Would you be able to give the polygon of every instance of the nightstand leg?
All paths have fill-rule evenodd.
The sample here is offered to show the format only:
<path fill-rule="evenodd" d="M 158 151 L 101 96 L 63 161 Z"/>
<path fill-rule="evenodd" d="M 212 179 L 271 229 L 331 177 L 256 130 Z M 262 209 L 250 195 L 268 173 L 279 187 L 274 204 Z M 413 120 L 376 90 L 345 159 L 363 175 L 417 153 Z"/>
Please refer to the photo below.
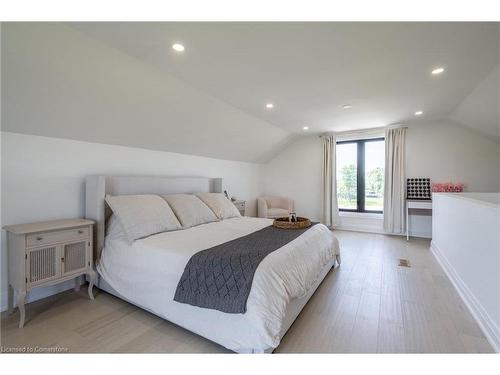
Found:
<path fill-rule="evenodd" d="M 19 328 L 23 328 L 25 321 L 25 302 L 26 292 L 24 291 L 22 292 L 18 292 L 17 295 L 17 305 L 19 309 L 20 315 Z"/>
<path fill-rule="evenodd" d="M 93 290 L 94 282 L 95 284 L 96 273 L 92 271 L 87 274 L 89 277 L 88 295 L 91 300 L 94 300 Z"/>
<path fill-rule="evenodd" d="M 8 313 L 9 315 L 13 313 L 14 297 L 14 290 L 13 288 L 9 283 L 8 288 Z"/>

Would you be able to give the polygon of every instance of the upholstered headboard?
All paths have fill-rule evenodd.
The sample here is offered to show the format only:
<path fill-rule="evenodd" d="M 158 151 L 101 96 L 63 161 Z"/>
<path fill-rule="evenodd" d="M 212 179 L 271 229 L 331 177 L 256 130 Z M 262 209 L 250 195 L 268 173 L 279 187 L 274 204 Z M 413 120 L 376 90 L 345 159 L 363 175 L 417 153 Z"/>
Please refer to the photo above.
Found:
<path fill-rule="evenodd" d="M 160 195 L 186 193 L 209 192 L 222 192 L 222 178 L 192 177 L 135 176 L 87 176 L 86 182 L 85 217 L 96 221 L 96 225 L 94 231 L 94 260 L 96 263 L 99 259 L 104 245 L 106 222 L 111 213 L 105 202 L 105 194 L 116 195 L 149 194 L 156 194 Z"/>

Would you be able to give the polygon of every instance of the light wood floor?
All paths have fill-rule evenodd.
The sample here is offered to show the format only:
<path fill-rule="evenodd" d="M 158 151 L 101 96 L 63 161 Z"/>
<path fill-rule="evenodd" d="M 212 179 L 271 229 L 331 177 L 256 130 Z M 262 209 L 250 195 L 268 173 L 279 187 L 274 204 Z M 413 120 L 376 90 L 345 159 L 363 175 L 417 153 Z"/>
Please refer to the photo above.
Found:
<path fill-rule="evenodd" d="M 493 352 L 491 347 L 429 250 L 429 240 L 413 239 L 408 242 L 400 237 L 337 231 L 342 253 L 342 266 L 329 274 L 284 338 L 276 353 L 302 352 L 325 353 L 417 352 L 421 353 L 438 352 Z M 68 292 L 28 305 L 26 327 L 17 329 L 18 311 L 10 316 L 3 312 L 1 323 L 1 343 L 4 348 L 18 346 L 63 347 L 72 352 L 188 352 L 192 353 L 205 352 L 216 353 L 228 351 L 222 347 L 103 292 L 98 293 L 94 302 L 87 299 L 85 289 L 78 293 Z M 397 266 L 400 258 L 410 260 L 411 268 Z"/>

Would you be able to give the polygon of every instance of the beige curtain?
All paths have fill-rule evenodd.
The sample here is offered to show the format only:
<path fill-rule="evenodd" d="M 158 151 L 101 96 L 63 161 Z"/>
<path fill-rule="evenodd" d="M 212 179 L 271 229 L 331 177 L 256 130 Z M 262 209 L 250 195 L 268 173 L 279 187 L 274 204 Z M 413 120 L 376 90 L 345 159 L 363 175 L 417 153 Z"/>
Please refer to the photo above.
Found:
<path fill-rule="evenodd" d="M 393 129 L 386 129 L 385 134 L 385 179 L 384 202 L 384 230 L 388 233 L 404 233 L 406 225 L 405 220 L 405 190 L 406 136 L 407 128 L 395 128 Z"/>
<path fill-rule="evenodd" d="M 338 210 L 336 180 L 336 137 L 332 134 L 327 136 L 322 136 L 323 150 L 323 166 L 322 170 L 323 178 L 323 193 L 322 195 L 323 199 L 323 223 L 329 227 L 338 226 L 340 220 Z"/>

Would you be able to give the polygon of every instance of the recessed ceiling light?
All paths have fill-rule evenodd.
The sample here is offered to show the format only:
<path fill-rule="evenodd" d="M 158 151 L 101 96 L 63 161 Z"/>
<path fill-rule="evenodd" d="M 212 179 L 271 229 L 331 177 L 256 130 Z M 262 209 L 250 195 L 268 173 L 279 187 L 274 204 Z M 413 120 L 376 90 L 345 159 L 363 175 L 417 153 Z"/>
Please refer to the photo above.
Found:
<path fill-rule="evenodd" d="M 433 69 L 431 72 L 432 75 L 438 75 L 444 72 L 445 69 L 443 67 L 440 67 Z"/>
<path fill-rule="evenodd" d="M 415 112 L 415 116 L 419 116 L 423 114 L 423 111 L 420 110 Z"/>
<path fill-rule="evenodd" d="M 175 43 L 171 46 L 173 47 L 171 48 L 178 52 L 183 52 L 185 49 L 184 45 L 183 45 L 179 43 Z"/>
<path fill-rule="evenodd" d="M 266 106 L 267 109 L 270 109 L 274 108 L 274 104 L 272 103 L 267 103 Z"/>
<path fill-rule="evenodd" d="M 352 108 L 352 105 L 348 104 L 347 104 L 343 105 L 343 107 L 344 109 L 348 109 Z"/>
<path fill-rule="evenodd" d="M 303 126 L 303 128 L 302 129 L 306 131 L 307 130 L 309 130 L 309 127 L 307 126 Z"/>

